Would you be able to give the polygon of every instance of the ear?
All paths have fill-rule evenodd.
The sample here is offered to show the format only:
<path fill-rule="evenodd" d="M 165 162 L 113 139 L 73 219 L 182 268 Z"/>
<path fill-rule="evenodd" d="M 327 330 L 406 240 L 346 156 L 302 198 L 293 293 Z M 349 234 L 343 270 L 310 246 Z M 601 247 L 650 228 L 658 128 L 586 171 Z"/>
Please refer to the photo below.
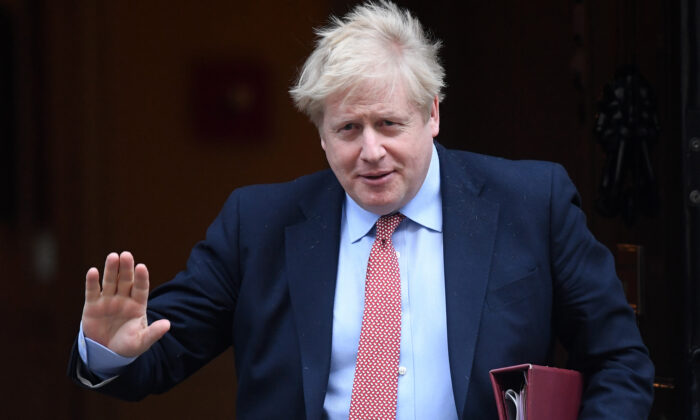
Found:
<path fill-rule="evenodd" d="M 437 137 L 439 130 L 439 99 L 437 95 L 434 98 L 428 123 L 430 126 L 431 134 L 433 138 Z"/>
<path fill-rule="evenodd" d="M 321 146 L 324 151 L 326 150 L 326 142 L 324 138 L 323 123 L 322 117 L 319 119 L 314 119 L 314 124 L 316 127 L 321 142 Z"/>

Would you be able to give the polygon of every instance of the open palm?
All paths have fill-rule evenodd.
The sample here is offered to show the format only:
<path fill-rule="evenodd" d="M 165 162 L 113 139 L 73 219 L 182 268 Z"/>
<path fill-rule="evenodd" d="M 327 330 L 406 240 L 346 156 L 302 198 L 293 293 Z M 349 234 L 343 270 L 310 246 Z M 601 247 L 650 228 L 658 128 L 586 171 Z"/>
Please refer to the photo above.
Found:
<path fill-rule="evenodd" d="M 107 347 L 118 354 L 127 357 L 134 357 L 143 353 L 169 330 L 171 323 L 167 320 L 157 320 L 149 326 L 147 321 L 146 312 L 149 289 L 149 277 L 147 267 L 141 263 L 134 268 L 134 257 L 126 251 L 120 254 L 112 253 L 108 255 L 105 264 L 102 288 L 99 281 L 99 271 L 94 267 L 88 270 L 86 277 L 86 296 L 82 319 L 83 332 L 85 336 Z"/>

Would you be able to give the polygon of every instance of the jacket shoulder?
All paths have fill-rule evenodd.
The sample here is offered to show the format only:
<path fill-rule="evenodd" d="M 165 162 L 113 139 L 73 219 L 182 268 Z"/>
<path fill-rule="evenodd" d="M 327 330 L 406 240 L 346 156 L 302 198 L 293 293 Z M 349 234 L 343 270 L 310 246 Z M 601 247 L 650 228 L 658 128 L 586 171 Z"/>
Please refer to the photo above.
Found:
<path fill-rule="evenodd" d="M 229 199 L 235 198 L 243 204 L 263 207 L 266 206 L 277 206 L 285 204 L 290 201 L 298 201 L 317 192 L 327 189 L 337 188 L 338 184 L 330 168 L 310 174 L 305 175 L 290 181 L 277 183 L 247 185 L 236 189 L 230 194 Z"/>
<path fill-rule="evenodd" d="M 237 215 L 242 221 L 263 220 L 273 223 L 287 224 L 297 220 L 304 205 L 309 203 L 313 206 L 324 206 L 318 202 L 335 202 L 342 194 L 342 188 L 330 169 L 319 171 L 287 182 L 244 186 L 233 191 L 226 201 L 220 214 L 224 216 Z"/>
<path fill-rule="evenodd" d="M 513 160 L 466 151 L 450 150 L 444 150 L 442 164 L 446 166 L 446 171 L 458 171 L 465 177 L 471 179 L 474 184 L 485 193 L 513 193 L 524 194 L 540 192 L 549 193 L 554 178 L 569 179 L 565 169 L 559 163 L 535 160 Z"/>

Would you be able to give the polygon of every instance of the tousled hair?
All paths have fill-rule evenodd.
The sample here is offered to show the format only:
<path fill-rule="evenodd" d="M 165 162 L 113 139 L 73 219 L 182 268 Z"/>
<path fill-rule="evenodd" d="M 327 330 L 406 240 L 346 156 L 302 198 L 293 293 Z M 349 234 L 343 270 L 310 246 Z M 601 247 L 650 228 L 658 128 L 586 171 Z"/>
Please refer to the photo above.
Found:
<path fill-rule="evenodd" d="M 315 48 L 302 67 L 295 85 L 289 91 L 298 109 L 306 114 L 319 127 L 323 116 L 324 101 L 331 95 L 341 92 L 351 95 L 356 88 L 367 83 L 371 86 L 386 89 L 391 93 L 397 82 L 402 83 L 408 99 L 428 116 L 435 96 L 443 100 L 444 70 L 437 55 L 442 42 L 438 40 L 432 41 L 423 29 L 419 21 L 406 10 L 399 9 L 393 2 L 383 1 L 377 2 L 369 1 L 357 6 L 343 18 L 331 17 L 330 25 L 316 30 L 317 39 Z"/>

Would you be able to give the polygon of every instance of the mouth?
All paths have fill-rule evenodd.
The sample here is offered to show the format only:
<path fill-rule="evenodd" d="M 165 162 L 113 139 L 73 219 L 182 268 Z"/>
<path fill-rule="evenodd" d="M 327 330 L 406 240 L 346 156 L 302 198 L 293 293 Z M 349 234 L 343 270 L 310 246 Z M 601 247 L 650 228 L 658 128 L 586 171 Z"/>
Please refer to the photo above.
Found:
<path fill-rule="evenodd" d="M 374 183 L 382 181 L 389 178 L 395 171 L 375 171 L 377 172 L 372 172 L 361 174 L 358 176 L 368 182 Z"/>

